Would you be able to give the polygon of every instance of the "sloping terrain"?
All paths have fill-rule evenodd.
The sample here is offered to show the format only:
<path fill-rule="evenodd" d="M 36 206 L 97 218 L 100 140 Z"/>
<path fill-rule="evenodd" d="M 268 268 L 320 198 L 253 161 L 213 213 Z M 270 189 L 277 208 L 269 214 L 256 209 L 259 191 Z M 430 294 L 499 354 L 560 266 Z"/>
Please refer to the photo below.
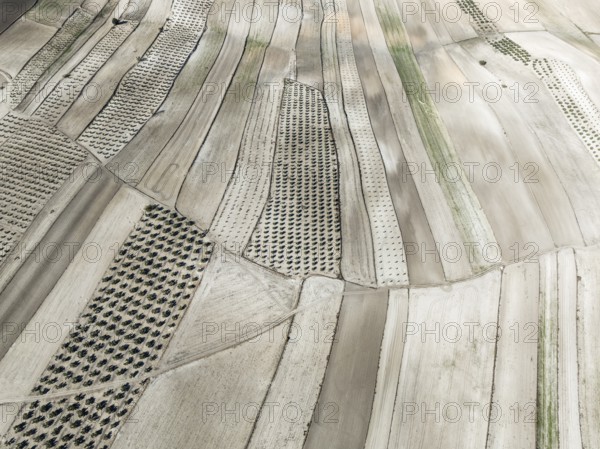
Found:
<path fill-rule="evenodd" d="M 55 448 L 410 449 L 600 449 L 600 376 L 598 371 L 600 258 L 600 16 L 591 0 L 514 2 L 363 0 L 314 1 L 218 0 L 42 0 L 0 5 L 0 448 Z"/>

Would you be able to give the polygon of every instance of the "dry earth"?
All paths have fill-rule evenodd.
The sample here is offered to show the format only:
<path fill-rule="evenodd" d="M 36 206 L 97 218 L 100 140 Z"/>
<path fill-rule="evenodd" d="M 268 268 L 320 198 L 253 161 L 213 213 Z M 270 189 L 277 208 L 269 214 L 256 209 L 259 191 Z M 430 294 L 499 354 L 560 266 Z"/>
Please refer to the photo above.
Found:
<path fill-rule="evenodd" d="M 592 0 L 473 1 L 467 0 L 47 0 L 15 2 L 1 0 L 0 13 L 0 448 L 414 449 L 600 449 L 600 304 L 600 12 Z"/>

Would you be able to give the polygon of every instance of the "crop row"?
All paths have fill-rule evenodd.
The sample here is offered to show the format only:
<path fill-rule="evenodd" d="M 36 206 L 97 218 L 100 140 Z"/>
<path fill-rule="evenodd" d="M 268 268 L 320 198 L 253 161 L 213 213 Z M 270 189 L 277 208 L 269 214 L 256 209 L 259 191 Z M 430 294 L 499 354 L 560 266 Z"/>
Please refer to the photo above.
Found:
<path fill-rule="evenodd" d="M 26 120 L 9 114 L 0 124 L 0 138 L 5 140 L 0 149 L 0 226 L 6 234 L 0 252 L 0 263 L 16 241 L 29 226 L 48 201 L 70 177 L 76 167 L 82 162 L 86 155 L 85 150 L 51 127 L 35 120 Z"/>
<path fill-rule="evenodd" d="M 256 229 L 246 250 L 246 256 L 262 264 L 289 275 L 325 274 L 338 276 L 341 243 L 339 215 L 339 179 L 336 152 L 327 115 L 327 109 L 321 94 L 318 90 L 297 82 L 286 80 L 279 123 L 278 137 L 275 155 L 270 197 Z"/>
<path fill-rule="evenodd" d="M 472 0 L 458 0 L 457 4 L 463 12 L 471 16 L 473 28 L 481 36 L 500 53 L 526 65 L 530 63 L 531 59 L 531 55 L 526 50 L 509 38 L 505 37 L 497 28 L 494 22 L 490 21 L 480 9 L 478 5 Z"/>
<path fill-rule="evenodd" d="M 111 27 L 109 31 L 73 71 L 57 85 L 35 112 L 34 116 L 41 118 L 51 123 L 56 123 L 67 110 L 72 103 L 83 90 L 87 83 L 132 32 L 137 26 L 138 22 L 128 22 Z"/>
<path fill-rule="evenodd" d="M 585 90 L 576 74 L 568 64 L 552 59 L 535 59 L 533 65 L 534 71 L 545 84 L 559 106 L 572 127 L 586 146 L 596 161 L 600 163 L 600 112 Z"/>
<path fill-rule="evenodd" d="M 172 7 L 172 15 L 148 51 L 123 79 L 116 93 L 100 114 L 99 113 L 79 138 L 79 142 L 106 160 L 118 153 L 137 133 L 156 111 L 167 96 L 175 79 L 196 46 L 204 30 L 207 16 L 211 4 L 210 0 L 195 1 L 191 0 L 175 0 Z"/>
<path fill-rule="evenodd" d="M 39 78 L 55 61 L 60 55 L 74 43 L 76 39 L 91 23 L 94 17 L 92 14 L 80 8 L 78 8 L 66 21 L 64 24 L 54 35 L 28 62 L 15 77 L 12 84 L 12 88 L 10 92 L 10 102 L 13 107 L 18 106 L 28 93 L 32 89 Z"/>
<path fill-rule="evenodd" d="M 33 390 L 33 394 L 42 395 L 103 384 L 119 379 L 123 380 L 122 384 L 91 392 L 82 392 L 69 399 L 40 400 L 24 405 L 6 437 L 7 447 L 64 447 L 109 448 L 112 440 L 143 392 L 146 382 L 135 382 L 136 378 L 156 368 L 198 285 L 213 246 L 204 239 L 204 233 L 195 227 L 192 222 L 174 211 L 155 205 L 148 208 L 115 257 L 81 315 L 47 366 Z"/>
<path fill-rule="evenodd" d="M 396 285 L 407 282 L 407 270 L 402 237 L 395 209 L 391 198 L 381 154 L 371 123 L 354 53 L 350 21 L 345 0 L 341 0 L 336 6 L 338 20 L 337 25 L 337 44 L 344 103 L 360 167 L 365 203 L 371 224 L 377 281 L 379 285 Z"/>

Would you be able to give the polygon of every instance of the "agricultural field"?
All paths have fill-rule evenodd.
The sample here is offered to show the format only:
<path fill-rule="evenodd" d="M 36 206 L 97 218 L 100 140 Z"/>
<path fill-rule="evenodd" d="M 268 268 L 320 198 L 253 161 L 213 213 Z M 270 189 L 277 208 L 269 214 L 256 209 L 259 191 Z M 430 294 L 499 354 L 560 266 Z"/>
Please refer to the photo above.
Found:
<path fill-rule="evenodd" d="M 600 12 L 592 0 L 483 0 L 83 0 L 0 1 L 0 448 L 177 449 L 600 449 L 600 83 Z"/>

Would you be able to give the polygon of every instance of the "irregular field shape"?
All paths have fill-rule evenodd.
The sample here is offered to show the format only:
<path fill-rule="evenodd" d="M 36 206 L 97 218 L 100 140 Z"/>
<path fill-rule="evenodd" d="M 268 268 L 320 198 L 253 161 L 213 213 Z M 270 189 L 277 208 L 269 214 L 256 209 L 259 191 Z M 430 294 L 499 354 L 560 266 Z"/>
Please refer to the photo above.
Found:
<path fill-rule="evenodd" d="M 283 80 L 289 76 L 294 63 L 294 54 L 290 50 L 295 46 L 297 34 L 291 31 L 297 30 L 300 24 L 298 21 L 289 24 L 284 14 L 291 14 L 290 9 L 297 10 L 299 5 L 292 5 L 286 9 L 280 8 L 269 46 L 266 51 L 257 83 L 258 88 L 254 90 L 249 117 L 246 123 L 242 142 L 233 174 L 227 185 L 227 189 L 217 211 L 210 228 L 217 240 L 239 251 L 245 248 L 260 216 L 268 195 L 277 126 L 277 120 L 283 94 Z M 247 172 L 253 169 L 258 171 L 258 176 L 248 176 Z"/>
<path fill-rule="evenodd" d="M 327 405 L 319 404 L 317 400 L 333 341 L 334 323 L 342 300 L 343 282 L 319 277 L 311 277 L 304 282 L 298 306 L 304 309 L 296 315 L 289 329 L 300 329 L 300 332 L 290 330 L 290 337 L 264 402 L 271 404 L 285 404 L 290 410 L 289 415 L 277 414 L 274 418 L 263 412 L 258 419 L 248 446 L 250 448 L 280 447 L 290 449 L 303 447 L 304 438 L 312 422 L 321 419 Z M 308 332 L 318 326 L 319 334 L 315 339 L 315 332 Z M 299 371 L 298 366 L 304 366 Z"/>
<path fill-rule="evenodd" d="M 382 27 L 389 51 L 394 61 L 397 71 L 405 85 L 424 86 L 426 81 L 414 53 L 422 48 L 414 46 L 418 43 L 422 45 L 425 41 L 421 40 L 410 41 L 408 30 L 408 25 L 415 24 L 414 34 L 421 35 L 425 30 L 431 36 L 431 28 L 407 20 L 405 28 L 397 5 L 389 1 L 377 0 L 375 4 L 378 17 Z M 465 174 L 461 173 L 456 182 L 446 182 L 445 178 L 441 178 L 440 184 L 443 190 L 454 220 L 463 241 L 477 244 L 481 246 L 495 243 L 493 231 Z M 422 140 L 433 168 L 437 169 L 460 163 L 455 147 L 442 120 L 434 102 L 430 95 L 423 95 L 420 89 L 415 93 L 413 89 L 407 96 Z M 491 264 L 485 259 L 480 251 L 475 251 L 471 263 L 474 271 L 480 271 Z"/>
<path fill-rule="evenodd" d="M 597 13 L 589 0 L 565 6 L 554 0 L 531 3 L 457 1 L 344 0 L 340 3 L 254 0 L 139 0 L 43 0 L 0 34 L 0 296 L 0 446 L 10 448 L 92 448 L 373 449 L 463 447 L 470 449 L 595 449 L 599 424 L 597 362 L 597 254 L 600 242 L 600 157 L 597 153 L 600 51 L 594 30 Z M 473 180 L 462 166 L 474 163 L 501 166 L 501 181 Z M 491 102 L 485 84 L 501 86 L 502 99 Z M 463 99 L 454 103 L 443 89 L 454 82 Z M 438 166 L 458 165 L 457 176 L 449 180 Z M 478 246 L 500 247 L 502 257 L 493 259 Z M 9 93 L 15 75 L 25 90 Z M 60 12 L 53 18 L 42 15 L 52 4 Z M 464 100 L 468 84 L 475 85 L 472 99 Z M 447 248 L 461 248 L 457 260 Z M 6 102 L 16 92 L 19 105 Z M 91 100 L 89 86 L 100 88 Z M 462 14 L 455 22 L 445 13 Z"/>
<path fill-rule="evenodd" d="M 175 0 L 172 9 L 172 16 L 148 51 L 141 60 L 123 79 L 116 94 L 77 140 L 104 159 L 109 159 L 121 150 L 134 136 L 160 105 L 168 93 L 177 74 L 195 47 L 203 32 L 210 1 L 192 2 L 184 0 Z"/>
<path fill-rule="evenodd" d="M 114 249 L 100 252 L 94 263 L 88 263 L 84 251 L 79 251 L 60 279 L 31 319 L 31 323 L 38 323 L 42 326 L 57 322 L 67 330 L 59 333 L 58 338 L 46 339 L 17 339 L 0 362 L 0 388 L 4 395 L 13 394 L 28 394 L 35 385 L 51 360 L 52 356 L 60 349 L 62 341 L 67 337 L 69 328 L 65 323 L 74 323 L 87 304 L 88 298 L 92 296 L 104 273 L 112 263 L 115 254 Z M 121 189 L 108 206 L 86 239 L 84 245 L 97 244 L 104 248 L 108 248 L 114 244 L 121 244 L 132 231 L 134 226 L 139 220 L 148 204 L 144 197 L 128 189 Z M 13 420 L 5 420 L 0 424 L 3 435 L 10 428 Z M 82 283 L 78 291 L 72 288 L 74 282 Z M 27 369 L 22 369 L 25 362 Z"/>
<path fill-rule="evenodd" d="M 454 284 L 451 289 L 434 288 L 414 289 L 409 290 L 409 330 L 407 326 L 403 360 L 399 381 L 389 443 L 389 448 L 402 447 L 437 446 L 448 443 L 451 447 L 485 447 L 487 435 L 487 425 L 474 425 L 475 422 L 485 423 L 486 413 L 481 409 L 489 402 L 492 392 L 495 346 L 494 327 L 487 336 L 483 331 L 485 323 L 497 323 L 501 276 L 499 270 L 494 270 L 478 278 Z M 477 404 L 473 420 L 466 419 L 465 403 Z M 471 334 L 463 327 L 466 322 L 479 324 Z M 443 336 L 441 329 L 447 329 L 447 337 Z"/>
<path fill-rule="evenodd" d="M 405 159 L 401 159 L 400 155 L 396 156 L 395 164 L 400 164 L 402 182 L 408 174 L 409 164 L 417 164 L 417 167 L 425 167 L 430 173 L 433 168 L 423 144 L 419 136 L 419 130 L 406 100 L 407 94 L 398 73 L 395 68 L 393 59 L 386 50 L 385 37 L 378 21 L 374 5 L 370 2 L 361 2 L 361 8 L 367 25 L 367 32 L 375 61 L 385 92 L 392 117 Z M 416 175 L 415 180 L 415 185 L 434 240 L 442 247 L 450 243 L 460 242 L 461 238 L 458 230 L 453 220 L 452 213 L 444 198 L 444 194 L 438 182 L 433 182 L 430 177 L 423 182 L 422 175 Z M 440 262 L 443 268 L 445 279 L 450 280 L 462 279 L 470 275 L 472 271 L 468 258 L 463 258 L 449 263 L 446 258 L 440 258 Z M 417 247 L 424 242 L 419 241 L 411 243 Z M 423 264 L 426 271 L 432 265 Z M 434 203 L 436 207 L 427 207 Z"/>
<path fill-rule="evenodd" d="M 246 127 L 241 125 L 231 129 L 226 125 L 231 122 L 246 124 L 255 102 L 255 94 L 257 90 L 265 91 L 266 87 L 258 82 L 262 65 L 271 41 L 279 17 L 274 21 L 259 21 L 252 24 L 240 64 L 245 70 L 237 70 L 235 75 L 222 100 L 219 111 L 181 187 L 177 200 L 177 208 L 187 215 L 194 218 L 198 223 L 209 227 L 213 220 L 228 187 L 228 182 L 234 169 L 242 144 Z M 267 167 L 261 167 L 261 175 L 268 176 L 268 173 L 262 173 Z M 208 194 L 198 194 L 202 192 L 211 192 Z M 261 2 L 257 5 L 265 6 Z"/>
<path fill-rule="evenodd" d="M 91 24 L 94 16 L 88 12 L 82 9 L 77 9 L 73 14 L 48 42 L 25 66 L 15 77 L 13 80 L 10 100 L 13 106 L 17 106 L 25 97 L 27 93 L 31 90 L 37 80 L 59 55 L 69 47 L 84 29 Z"/>
<path fill-rule="evenodd" d="M 168 18 L 172 2 L 168 0 L 159 2 L 147 0 L 139 7 L 140 12 L 148 8 L 139 20 L 139 25 L 131 34 L 129 38 L 124 42 L 90 80 L 90 84 L 101 87 L 90 103 L 89 97 L 80 96 L 75 100 L 70 108 L 57 124 L 58 128 L 73 139 L 78 137 L 109 102 L 117 89 L 123 77 L 136 65 L 138 61 L 152 44 L 160 32 L 160 28 L 164 26 Z"/>
<path fill-rule="evenodd" d="M 51 123 L 56 124 L 69 107 L 76 97 L 81 94 L 89 80 L 123 42 L 137 26 L 137 22 L 132 21 L 117 26 L 113 26 L 109 31 L 84 59 L 69 75 L 69 77 L 60 82 L 51 93 L 35 111 L 34 116 L 41 117 Z"/>
<path fill-rule="evenodd" d="M 342 1 L 336 15 L 338 19 L 337 28 L 337 40 L 342 88 L 349 127 L 352 134 L 361 171 L 365 202 L 371 224 L 377 280 L 378 285 L 395 285 L 407 283 L 407 272 L 402 239 L 395 210 L 391 201 L 382 161 L 370 123 L 354 57 L 350 27 L 345 1 Z"/>
<path fill-rule="evenodd" d="M 288 275 L 324 274 L 336 277 L 339 272 L 340 244 L 338 173 L 336 151 L 331 133 L 325 105 L 319 91 L 301 84 L 286 80 L 279 122 L 278 138 L 273 165 L 271 192 L 264 210 L 244 254 L 248 258 Z"/>
<path fill-rule="evenodd" d="M 139 446 L 161 448 L 174 442 L 181 447 L 221 447 L 226 446 L 241 447 L 247 443 L 253 430 L 256 415 L 268 391 L 290 331 L 288 312 L 296 306 L 300 287 L 299 283 L 244 261 L 236 261 L 234 256 L 216 251 L 211 258 L 200 287 L 196 292 L 189 308 L 180 325 L 180 329 L 167 349 L 163 361 L 164 368 L 180 367 L 159 378 L 149 386 L 138 405 L 134 421 L 126 423 L 113 448 L 131 448 Z M 179 387 L 183 384 L 195 386 L 191 391 Z M 170 410 L 167 420 L 159 410 Z M 174 439 L 172 432 L 179 428 Z M 227 410 L 235 412 L 226 415 Z"/>
<path fill-rule="evenodd" d="M 391 111 L 380 76 L 372 67 L 376 65 L 371 41 L 368 30 L 373 27 L 365 23 L 363 8 L 358 0 L 351 0 L 347 2 L 353 48 L 358 75 L 360 79 L 370 123 L 380 153 L 391 201 L 401 230 L 404 247 L 419 242 L 420 246 L 437 249 L 413 176 L 405 176 L 405 170 L 407 164 L 397 131 L 391 117 Z M 423 258 L 419 251 L 405 252 L 406 265 L 409 278 L 416 284 L 430 284 L 442 281 L 444 276 L 440 258 L 436 257 Z"/>
<path fill-rule="evenodd" d="M 194 290 L 198 285 L 212 245 L 202 240 L 203 234 L 184 218 L 159 206 L 147 207 L 139 226 L 130 234 L 118 256 L 114 260 L 90 302 L 33 389 L 33 393 L 42 395 L 63 390 L 106 383 L 116 378 L 132 380 L 141 373 L 151 371 L 162 354 L 165 346 L 188 304 Z M 124 382 L 122 386 L 92 393 L 82 393 L 74 398 L 76 403 L 64 399 L 35 402 L 26 407 L 23 414 L 15 421 L 7 437 L 9 447 L 19 447 L 31 437 L 38 442 L 56 443 L 73 441 L 77 444 L 104 441 L 101 447 L 110 447 L 110 442 L 116 434 L 108 429 L 120 426 L 120 418 L 129 413 L 143 389 Z M 190 258 L 187 262 L 181 256 L 182 250 L 174 248 L 177 243 L 186 245 L 183 250 Z M 156 282 L 163 282 L 156 286 L 161 295 L 147 291 Z M 58 421 L 70 422 L 70 432 Z M 76 410 L 76 414 L 66 412 Z"/>
<path fill-rule="evenodd" d="M 343 108 L 343 100 L 341 92 L 337 89 L 332 92 L 325 92 L 324 98 L 329 112 L 330 122 L 337 149 L 340 174 L 340 216 L 342 240 L 342 253 L 340 267 L 341 273 L 346 280 L 363 285 L 376 285 L 371 231 L 363 195 L 357 156 Z M 335 33 L 335 22 L 324 18 L 321 44 L 323 57 L 323 81 L 328 85 L 340 85 L 341 81 L 339 69 L 337 62 L 337 47 Z M 325 5 L 324 16 L 329 17 L 336 12 L 331 4 Z"/>
<path fill-rule="evenodd" d="M 2 131 L 5 141 L 0 147 L 0 166 L 3 172 L 0 184 L 0 208 L 1 212 L 0 225 L 8 234 L 3 253 L 5 257 L 10 248 L 28 227 L 47 202 L 69 178 L 78 164 L 82 162 L 86 156 L 85 151 L 67 138 L 45 124 L 33 120 L 27 121 L 8 117 Z"/>
<path fill-rule="evenodd" d="M 189 109 L 196 99 L 204 84 L 207 76 L 221 50 L 227 31 L 227 21 L 229 17 L 222 17 L 218 14 L 209 14 L 206 24 L 207 28 L 195 51 L 194 51 L 176 79 L 171 90 L 159 110 L 140 130 L 136 135 L 111 162 L 108 166 L 118 166 L 132 163 L 136 164 L 136 173 L 126 181 L 134 185 L 141 182 L 142 177 L 153 163 L 158 155 L 180 128 L 184 117 L 189 113 Z M 214 1 L 213 8 L 218 9 L 229 3 L 224 1 Z"/>
<path fill-rule="evenodd" d="M 199 149 L 207 134 L 221 104 L 221 95 L 214 95 L 206 96 L 202 91 L 192 105 L 186 117 L 179 127 L 174 135 L 154 162 L 142 180 L 140 187 L 150 195 L 167 204 L 175 204 L 181 186 L 196 154 L 194 150 Z M 228 86 L 231 82 L 243 52 L 243 42 L 247 39 L 251 24 L 245 21 L 242 28 L 236 20 L 230 20 L 229 27 L 227 31 L 219 57 L 215 61 L 203 84 L 207 86 L 213 86 L 217 85 Z M 248 2 L 245 6 L 252 4 Z M 173 160 L 177 161 L 174 165 Z"/>

